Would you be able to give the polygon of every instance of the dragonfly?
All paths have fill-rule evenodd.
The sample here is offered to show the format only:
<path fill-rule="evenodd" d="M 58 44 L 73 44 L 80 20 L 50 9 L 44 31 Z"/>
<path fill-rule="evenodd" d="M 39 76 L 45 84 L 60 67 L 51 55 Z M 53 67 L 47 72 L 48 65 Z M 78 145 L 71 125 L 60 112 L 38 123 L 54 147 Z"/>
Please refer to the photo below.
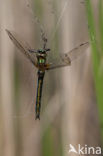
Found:
<path fill-rule="evenodd" d="M 17 48 L 27 57 L 30 61 L 38 70 L 37 74 L 38 78 L 37 85 L 36 105 L 35 106 L 35 119 L 39 119 L 40 121 L 40 114 L 41 104 L 42 92 L 43 82 L 46 70 L 47 71 L 53 70 L 55 69 L 64 67 L 69 66 L 71 65 L 72 61 L 76 59 L 84 51 L 88 48 L 89 44 L 89 42 L 86 42 L 82 43 L 68 52 L 64 54 L 60 57 L 60 61 L 57 61 L 57 60 L 53 63 L 48 62 L 47 60 L 48 54 L 51 50 L 52 49 L 47 48 L 47 37 L 46 39 L 43 35 L 43 42 L 44 40 L 43 48 L 36 50 L 32 49 L 25 41 L 25 44 L 20 40 L 15 32 L 11 31 L 6 29 L 6 31 L 9 37 Z"/>

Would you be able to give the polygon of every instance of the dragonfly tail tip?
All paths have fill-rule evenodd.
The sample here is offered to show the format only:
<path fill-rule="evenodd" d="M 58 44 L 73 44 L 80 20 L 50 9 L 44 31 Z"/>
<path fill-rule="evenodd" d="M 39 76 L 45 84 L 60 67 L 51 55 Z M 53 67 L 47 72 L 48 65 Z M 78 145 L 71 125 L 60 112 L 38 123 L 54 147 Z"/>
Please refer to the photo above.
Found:
<path fill-rule="evenodd" d="M 35 120 L 39 119 L 40 121 L 40 115 L 38 114 L 36 114 Z"/>

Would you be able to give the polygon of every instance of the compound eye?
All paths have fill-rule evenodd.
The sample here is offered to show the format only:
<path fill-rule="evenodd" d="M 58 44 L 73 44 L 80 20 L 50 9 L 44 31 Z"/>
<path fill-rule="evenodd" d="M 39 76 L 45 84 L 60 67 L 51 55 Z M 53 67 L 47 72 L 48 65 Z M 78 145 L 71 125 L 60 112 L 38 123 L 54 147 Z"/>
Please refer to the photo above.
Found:
<path fill-rule="evenodd" d="M 43 51 L 39 49 L 38 52 L 42 52 Z"/>

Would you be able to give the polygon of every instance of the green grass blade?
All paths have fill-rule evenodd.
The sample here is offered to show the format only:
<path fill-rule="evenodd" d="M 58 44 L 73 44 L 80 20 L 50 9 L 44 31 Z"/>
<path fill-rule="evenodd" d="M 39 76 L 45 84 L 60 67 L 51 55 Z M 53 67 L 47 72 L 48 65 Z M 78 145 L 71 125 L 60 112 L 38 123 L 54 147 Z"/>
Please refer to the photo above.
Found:
<path fill-rule="evenodd" d="M 98 107 L 101 126 L 102 141 L 103 139 L 103 126 L 102 128 L 103 122 L 103 71 L 101 69 L 101 64 L 102 60 L 101 53 L 100 49 L 103 49 L 103 47 L 101 46 L 99 47 L 98 41 L 97 43 L 97 39 L 96 24 L 94 18 L 92 5 L 91 2 L 91 0 L 86 0 L 86 5 L 88 18 L 89 32 L 90 39 L 91 43 L 92 51 L 93 69 L 94 73 L 94 77 L 96 92 Z M 99 21 L 100 25 L 99 30 L 101 35 L 100 36 L 100 42 L 102 46 L 103 44 L 103 11 L 102 11 L 103 9 L 101 3 L 103 2 L 100 0 L 99 3 Z"/>

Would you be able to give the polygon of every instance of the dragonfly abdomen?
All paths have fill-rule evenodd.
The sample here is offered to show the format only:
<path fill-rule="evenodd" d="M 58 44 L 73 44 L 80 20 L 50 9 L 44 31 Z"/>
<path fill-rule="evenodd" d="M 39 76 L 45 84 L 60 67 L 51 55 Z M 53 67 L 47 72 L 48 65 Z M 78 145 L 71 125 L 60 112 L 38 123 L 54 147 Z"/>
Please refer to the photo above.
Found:
<path fill-rule="evenodd" d="M 45 72 L 39 70 L 38 73 L 38 77 L 37 90 L 36 103 L 36 109 L 35 107 L 36 113 L 36 119 L 40 119 L 40 113 L 41 103 L 42 91 L 43 81 Z"/>

